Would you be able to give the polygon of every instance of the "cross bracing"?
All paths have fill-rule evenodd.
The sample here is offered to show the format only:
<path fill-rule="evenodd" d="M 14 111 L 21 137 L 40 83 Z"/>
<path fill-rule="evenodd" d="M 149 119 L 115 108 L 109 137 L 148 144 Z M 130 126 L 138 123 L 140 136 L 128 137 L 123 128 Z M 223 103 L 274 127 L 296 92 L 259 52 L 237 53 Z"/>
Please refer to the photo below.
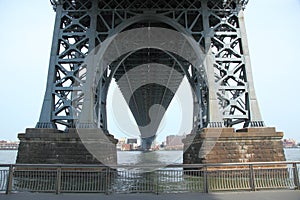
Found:
<path fill-rule="evenodd" d="M 248 1 L 244 0 L 206 0 L 196 1 L 162 0 L 158 1 L 150 0 L 119 1 L 115 0 L 51 0 L 56 12 L 56 17 L 46 94 L 39 122 L 36 127 L 43 128 L 55 128 L 58 124 L 68 127 L 74 127 L 78 124 L 85 97 L 83 90 L 86 79 L 87 68 L 84 61 L 89 53 L 111 36 L 130 29 L 144 27 L 160 27 L 174 30 L 190 36 L 209 58 L 206 64 L 206 77 L 193 66 L 178 56 L 174 55 L 170 57 L 171 52 L 162 52 L 146 49 L 129 55 L 125 60 L 112 62 L 108 69 L 115 71 L 113 75 L 105 71 L 100 79 L 95 95 L 94 108 L 97 119 L 96 126 L 106 129 L 106 98 L 109 84 L 112 78 L 115 78 L 122 92 L 128 89 L 134 80 L 133 76 L 126 82 L 118 82 L 118 79 L 128 72 L 132 67 L 143 65 L 155 66 L 152 71 L 158 70 L 157 66 L 164 65 L 187 77 L 196 96 L 195 100 L 196 104 L 194 127 L 199 129 L 204 127 L 231 126 L 238 124 L 245 126 L 263 126 L 254 91 L 245 30 L 243 18 L 243 10 Z M 143 114 L 153 102 L 161 102 L 167 108 L 172 98 L 172 93 L 156 85 L 149 85 L 140 89 L 129 103 L 133 113 L 142 124 L 148 121 L 147 116 Z M 166 79 L 166 74 L 158 72 L 154 75 L 136 76 L 140 80 L 155 76 L 159 79 Z M 179 85 L 182 77 L 177 80 L 172 84 Z M 192 73 L 187 72 L 192 66 Z M 144 57 L 150 52 L 152 56 Z M 143 69 L 140 73 L 147 73 Z M 222 114 L 216 114 L 216 110 Z"/>
<path fill-rule="evenodd" d="M 125 10 L 132 9 L 143 10 L 141 9 L 164 10 L 185 9 L 194 10 L 192 9 L 198 10 L 201 8 L 201 4 L 204 1 L 198 0 L 171 0 L 169 1 L 151 0 L 99 0 L 97 5 L 99 9 L 106 10 Z M 70 10 L 85 9 L 89 9 L 93 6 L 91 1 L 69 0 L 50 0 L 55 9 L 59 5 L 63 4 L 65 10 Z M 210 0 L 207 5 L 211 9 L 231 9 L 237 5 L 245 7 L 249 0 Z"/>

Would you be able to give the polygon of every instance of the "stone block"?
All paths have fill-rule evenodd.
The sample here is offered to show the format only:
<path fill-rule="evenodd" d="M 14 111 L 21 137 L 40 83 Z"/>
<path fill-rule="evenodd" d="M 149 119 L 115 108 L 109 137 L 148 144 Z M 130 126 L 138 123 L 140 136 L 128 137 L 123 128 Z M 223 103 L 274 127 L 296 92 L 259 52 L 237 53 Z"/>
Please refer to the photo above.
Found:
<path fill-rule="evenodd" d="M 26 129 L 26 134 L 22 133 L 18 135 L 20 142 L 16 163 L 41 164 L 110 164 L 115 165 L 117 162 L 117 157 L 116 146 L 117 140 L 113 138 L 113 136 L 102 135 L 102 131 L 98 129 L 92 129 L 88 130 L 89 135 L 85 136 L 82 140 L 76 129 L 69 129 L 68 132 L 64 132 L 54 129 Z M 97 149 L 98 156 L 96 160 L 93 152 L 88 149 L 91 146 Z M 91 145 L 86 145 L 86 141 L 92 143 Z M 105 163 L 100 162 L 105 159 Z M 98 137 L 94 136 L 98 134 Z M 99 160 L 99 154 L 101 158 Z"/>
<path fill-rule="evenodd" d="M 274 127 L 264 127 L 262 128 L 249 128 L 241 129 L 236 131 L 232 128 L 206 128 L 196 134 L 187 135 L 186 139 L 183 140 L 184 144 L 184 153 L 183 160 L 184 164 L 213 163 L 217 163 L 222 162 L 226 163 L 235 162 L 256 162 L 279 161 L 284 161 L 285 159 L 282 142 L 283 132 L 277 132 Z"/>

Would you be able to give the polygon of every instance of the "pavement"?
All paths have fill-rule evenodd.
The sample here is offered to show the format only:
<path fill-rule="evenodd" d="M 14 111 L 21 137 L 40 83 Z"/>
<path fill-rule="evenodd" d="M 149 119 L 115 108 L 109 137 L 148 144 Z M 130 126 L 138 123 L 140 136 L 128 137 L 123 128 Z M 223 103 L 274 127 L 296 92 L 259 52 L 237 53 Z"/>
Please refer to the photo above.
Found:
<path fill-rule="evenodd" d="M 167 193 L 157 195 L 153 194 L 138 193 L 134 194 L 114 194 L 108 195 L 96 193 L 86 194 L 88 193 L 65 193 L 56 195 L 52 193 L 15 193 L 7 195 L 5 194 L 0 194 L 0 200 L 101 200 L 140 200 L 202 200 L 257 200 L 300 200 L 300 190 L 272 190 L 268 191 L 242 192 L 229 192 L 203 193 L 179 193 L 165 194 Z"/>

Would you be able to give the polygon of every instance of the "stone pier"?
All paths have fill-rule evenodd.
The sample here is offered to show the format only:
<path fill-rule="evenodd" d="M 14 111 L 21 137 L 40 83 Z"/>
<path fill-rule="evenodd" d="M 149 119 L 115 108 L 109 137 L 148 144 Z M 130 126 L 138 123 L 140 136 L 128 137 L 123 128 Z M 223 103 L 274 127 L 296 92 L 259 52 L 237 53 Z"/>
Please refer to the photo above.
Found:
<path fill-rule="evenodd" d="M 104 134 L 100 129 L 70 129 L 66 132 L 63 132 L 56 129 L 44 129 L 30 128 L 26 130 L 26 134 L 22 133 L 18 135 L 20 141 L 16 163 L 41 164 L 94 164 L 117 165 L 117 157 L 116 146 L 117 140 L 112 135 Z"/>
<path fill-rule="evenodd" d="M 205 128 L 200 132 L 188 135 L 183 141 L 184 143 L 184 148 L 183 163 L 187 164 L 223 163 L 234 163 L 257 162 L 286 161 L 281 140 L 283 136 L 283 132 L 276 132 L 275 128 L 271 127 L 264 127 L 262 128 L 248 128 L 237 130 L 230 128 Z"/>

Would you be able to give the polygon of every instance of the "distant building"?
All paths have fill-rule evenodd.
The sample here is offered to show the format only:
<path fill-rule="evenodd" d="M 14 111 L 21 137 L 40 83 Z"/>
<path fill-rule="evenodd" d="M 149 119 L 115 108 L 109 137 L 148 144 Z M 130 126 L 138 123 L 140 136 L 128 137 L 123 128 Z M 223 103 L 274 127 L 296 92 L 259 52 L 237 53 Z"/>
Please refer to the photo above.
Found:
<path fill-rule="evenodd" d="M 138 139 L 134 138 L 128 138 L 130 139 L 124 138 L 120 138 L 118 141 L 117 146 L 117 150 L 126 151 L 136 150 L 139 148 L 138 141 L 139 143 Z"/>
<path fill-rule="evenodd" d="M 126 138 L 122 138 L 118 139 L 118 142 L 116 146 L 117 148 L 117 150 L 122 150 L 122 145 L 126 143 Z"/>
<path fill-rule="evenodd" d="M 292 148 L 297 146 L 297 141 L 293 139 L 285 139 L 284 138 L 283 143 L 284 148 Z"/>
<path fill-rule="evenodd" d="M 138 142 L 136 138 L 130 138 L 132 139 L 127 139 L 127 144 L 137 144 L 137 142 Z"/>
<path fill-rule="evenodd" d="M 123 144 L 121 148 L 121 151 L 131 151 L 132 149 L 132 144 Z"/>
<path fill-rule="evenodd" d="M 0 150 L 17 150 L 19 145 L 19 142 L 13 142 L 2 140 L 0 142 Z"/>
<path fill-rule="evenodd" d="M 183 149 L 183 145 L 184 145 L 182 141 L 185 137 L 186 136 L 171 135 L 169 136 L 167 136 L 166 139 L 165 149 L 170 150 L 181 150 Z"/>
<path fill-rule="evenodd" d="M 118 138 L 118 143 L 121 144 L 125 144 L 126 142 L 126 138 L 120 138 L 119 140 Z"/>

